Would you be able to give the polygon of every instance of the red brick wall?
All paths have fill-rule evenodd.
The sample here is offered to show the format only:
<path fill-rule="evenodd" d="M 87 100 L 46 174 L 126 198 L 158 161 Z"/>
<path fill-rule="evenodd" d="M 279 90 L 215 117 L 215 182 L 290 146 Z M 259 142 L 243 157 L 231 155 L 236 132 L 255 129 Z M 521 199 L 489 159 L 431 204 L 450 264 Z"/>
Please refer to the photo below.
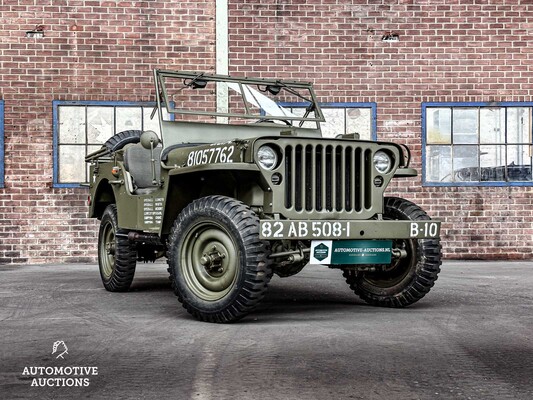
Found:
<path fill-rule="evenodd" d="M 86 218 L 86 189 L 52 189 L 52 100 L 118 100 L 141 101 L 153 99 L 151 73 L 153 67 L 213 71 L 215 56 L 215 0 L 191 1 L 2 0 L 0 4 L 0 95 L 5 101 L 5 188 L 0 190 L 0 263 L 94 261 L 96 242 L 96 222 Z M 528 46 L 533 30 L 533 6 L 524 1 L 484 0 L 403 0 L 389 1 L 293 0 L 255 1 L 229 0 L 230 26 L 230 73 L 304 79 L 315 82 L 320 100 L 330 102 L 375 101 L 378 105 L 378 137 L 408 144 L 414 152 L 414 167 L 420 168 L 421 156 L 420 103 L 429 101 L 530 101 L 533 88 L 532 67 L 533 47 Z M 390 191 L 420 203 L 433 216 L 444 220 L 444 252 L 450 258 L 530 258 L 533 242 L 531 188 L 422 188 L 419 178 L 401 181 Z M 46 37 L 42 39 L 27 39 L 24 32 L 44 24 Z M 379 39 L 387 32 L 398 33 L 400 42 L 386 43 Z"/>
<path fill-rule="evenodd" d="M 357 0 L 349 2 L 336 0 L 250 1 L 231 0 L 230 5 L 230 73 L 260 72 L 265 77 L 280 76 L 314 81 L 319 99 L 330 102 L 376 102 L 378 107 L 378 138 L 408 144 L 413 152 L 413 166 L 421 170 L 421 102 L 458 102 L 531 101 L 533 93 L 533 48 L 530 43 L 533 32 L 533 3 L 528 1 L 496 0 L 405 0 L 387 1 Z M 433 216 L 444 220 L 443 241 L 444 254 L 449 258 L 530 259 L 533 249 L 533 188 L 455 187 L 423 188 L 419 179 L 400 180 L 389 192 L 416 201 Z M 389 32 L 398 34 L 400 42 L 382 42 L 381 37 Z"/>
<path fill-rule="evenodd" d="M 214 70 L 214 0 L 189 2 L 154 0 L 150 1 L 28 0 L 1 0 L 0 5 L 0 96 L 5 102 L 5 188 L 0 189 L 0 263 L 94 261 L 96 254 L 96 221 L 87 219 L 87 189 L 58 189 L 52 187 L 52 100 L 114 100 L 145 101 L 154 99 L 151 69 L 156 68 Z M 24 34 L 38 25 L 44 25 L 45 35 L 44 39 L 28 39 Z"/>

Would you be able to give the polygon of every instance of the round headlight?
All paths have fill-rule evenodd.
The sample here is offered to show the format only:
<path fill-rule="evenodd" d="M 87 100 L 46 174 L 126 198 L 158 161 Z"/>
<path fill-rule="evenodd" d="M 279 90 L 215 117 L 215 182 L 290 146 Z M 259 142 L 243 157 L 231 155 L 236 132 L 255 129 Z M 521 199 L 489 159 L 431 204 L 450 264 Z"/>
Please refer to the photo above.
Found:
<path fill-rule="evenodd" d="M 259 148 L 256 155 L 259 165 L 263 168 L 267 170 L 273 170 L 277 166 L 278 162 L 278 157 L 276 152 L 271 146 L 265 145 Z"/>
<path fill-rule="evenodd" d="M 391 170 L 392 164 L 392 160 L 391 158 L 386 152 L 382 151 L 377 151 L 374 155 L 373 160 L 374 166 L 377 172 L 381 174 L 385 174 L 389 172 Z"/>

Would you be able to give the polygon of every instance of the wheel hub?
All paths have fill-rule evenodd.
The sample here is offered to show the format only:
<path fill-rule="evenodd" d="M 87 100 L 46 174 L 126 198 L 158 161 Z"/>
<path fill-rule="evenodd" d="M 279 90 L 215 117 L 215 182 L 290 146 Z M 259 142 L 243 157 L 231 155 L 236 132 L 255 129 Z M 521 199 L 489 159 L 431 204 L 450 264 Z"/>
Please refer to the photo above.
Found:
<path fill-rule="evenodd" d="M 226 258 L 226 254 L 219 251 L 216 245 L 214 245 L 209 253 L 204 253 L 200 260 L 200 264 L 204 266 L 207 272 L 211 274 L 215 273 L 219 273 L 219 274 L 224 272 L 224 268 L 222 262 L 223 259 Z"/>
<path fill-rule="evenodd" d="M 206 301 L 215 301 L 224 297 L 232 288 L 237 277 L 238 259 L 239 255 L 236 250 L 236 244 L 230 233 L 216 221 L 208 220 L 197 223 L 184 235 L 181 253 L 182 257 L 180 261 L 181 273 L 194 294 Z"/>
<path fill-rule="evenodd" d="M 108 242 L 107 244 L 106 242 L 105 248 L 107 255 L 110 255 L 114 256 L 115 254 L 115 246 L 114 242 Z"/>

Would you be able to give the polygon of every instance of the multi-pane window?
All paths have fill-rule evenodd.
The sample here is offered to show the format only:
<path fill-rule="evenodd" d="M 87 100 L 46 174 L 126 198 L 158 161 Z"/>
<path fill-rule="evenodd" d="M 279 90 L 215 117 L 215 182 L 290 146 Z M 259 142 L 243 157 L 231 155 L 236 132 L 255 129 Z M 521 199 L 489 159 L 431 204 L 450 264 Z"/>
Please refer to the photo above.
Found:
<path fill-rule="evenodd" d="M 159 134 L 160 130 L 157 116 L 150 118 L 155 103 L 147 102 L 140 103 L 122 102 L 86 102 L 54 101 L 53 107 L 54 115 L 54 186 L 59 187 L 77 186 L 88 181 L 88 167 L 84 160 L 86 155 L 100 148 L 105 141 L 115 134 L 127 130 L 152 130 Z"/>
<path fill-rule="evenodd" d="M 4 187 L 4 101 L 0 99 L 0 187 Z"/>
<path fill-rule="evenodd" d="M 509 185 L 530 184 L 532 180 L 532 115 L 533 103 L 426 103 L 422 105 L 424 152 L 424 182 L 431 185 Z"/>
<path fill-rule="evenodd" d="M 345 134 L 358 133 L 361 140 L 376 140 L 376 103 L 319 103 L 326 121 L 321 123 L 322 136 L 332 138 L 340 134 Z M 282 103 L 282 105 L 296 115 L 303 114 L 305 111 L 306 103 Z"/>

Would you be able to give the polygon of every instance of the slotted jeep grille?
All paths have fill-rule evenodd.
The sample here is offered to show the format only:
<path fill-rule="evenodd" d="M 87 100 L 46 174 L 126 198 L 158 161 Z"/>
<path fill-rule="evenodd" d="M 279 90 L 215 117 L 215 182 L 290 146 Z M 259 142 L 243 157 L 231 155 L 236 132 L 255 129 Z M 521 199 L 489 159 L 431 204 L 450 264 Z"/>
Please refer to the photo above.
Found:
<path fill-rule="evenodd" d="M 286 209 L 301 212 L 353 212 L 358 213 L 372 208 L 372 149 L 350 144 L 323 144 L 309 143 L 296 145 L 284 144 L 284 161 L 285 167 L 284 190 L 285 194 L 284 205 Z"/>

